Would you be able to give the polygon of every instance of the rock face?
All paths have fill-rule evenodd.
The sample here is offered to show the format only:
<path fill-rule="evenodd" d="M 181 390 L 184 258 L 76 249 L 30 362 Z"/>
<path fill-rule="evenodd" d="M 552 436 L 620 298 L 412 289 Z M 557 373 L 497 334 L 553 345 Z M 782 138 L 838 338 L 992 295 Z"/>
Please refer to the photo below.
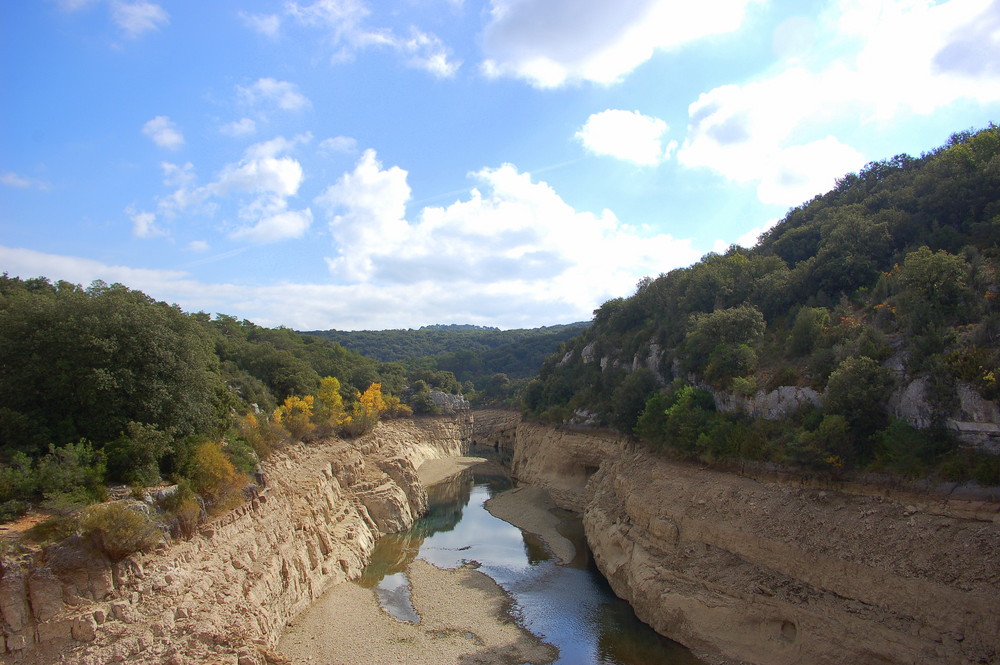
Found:
<path fill-rule="evenodd" d="M 1000 505 L 928 495 L 879 495 L 771 481 L 767 482 L 664 460 L 611 435 L 567 431 L 524 423 L 518 427 L 513 471 L 519 480 L 546 487 L 562 507 L 583 512 L 586 533 L 596 561 L 618 595 L 630 601 L 639 617 L 663 634 L 703 654 L 709 661 L 780 665 L 784 663 L 839 664 L 857 663 L 944 664 L 1000 662 Z"/>
<path fill-rule="evenodd" d="M 498 450 L 513 452 L 515 447 L 516 431 L 521 419 L 520 412 L 508 409 L 487 408 L 473 410 L 472 441 L 474 445 L 490 446 Z"/>
<path fill-rule="evenodd" d="M 314 444 L 289 446 L 265 461 L 266 488 L 255 500 L 208 524 L 194 538 L 152 554 L 138 555 L 114 565 L 70 547 L 48 552 L 42 561 L 4 561 L 0 583 L 4 663 L 74 662 L 83 665 L 114 663 L 232 663 L 236 665 L 261 665 L 283 626 L 332 584 L 360 575 L 380 534 L 407 528 L 426 509 L 426 497 L 414 471 L 426 459 L 464 454 L 471 438 L 471 418 L 467 412 L 456 417 L 431 417 L 382 423 L 370 434 L 352 441 L 329 439 Z"/>

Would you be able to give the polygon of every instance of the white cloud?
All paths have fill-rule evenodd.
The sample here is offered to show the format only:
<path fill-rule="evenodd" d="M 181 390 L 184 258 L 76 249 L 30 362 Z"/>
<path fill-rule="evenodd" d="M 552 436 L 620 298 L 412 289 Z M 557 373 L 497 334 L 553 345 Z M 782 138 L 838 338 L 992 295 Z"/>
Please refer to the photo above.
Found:
<path fill-rule="evenodd" d="M 276 14 L 270 14 L 258 15 L 240 11 L 239 16 L 247 26 L 265 36 L 272 39 L 277 38 L 280 32 L 281 24 L 281 17 Z"/>
<path fill-rule="evenodd" d="M 134 2 L 116 2 L 111 3 L 111 15 L 114 22 L 124 33 L 127 38 L 136 38 L 147 32 L 159 29 L 169 23 L 169 16 L 163 8 L 156 4 L 144 1 Z"/>
<path fill-rule="evenodd" d="M 300 163 L 293 158 L 284 154 L 293 149 L 298 143 L 308 141 L 308 135 L 303 135 L 290 140 L 280 137 L 248 147 L 239 162 L 226 165 L 222 170 L 217 179 L 209 188 L 213 194 L 224 196 L 235 191 L 240 191 L 288 197 L 296 194 L 305 176 Z"/>
<path fill-rule="evenodd" d="M 318 0 L 312 4 L 302 5 L 296 2 L 286 2 L 286 13 L 301 25 L 325 31 L 333 62 L 340 62 L 352 59 L 357 53 L 370 48 L 389 48 L 400 54 L 408 66 L 426 71 L 439 78 L 451 78 L 461 66 L 461 62 L 453 59 L 451 50 L 435 35 L 411 26 L 408 35 L 398 35 L 391 28 L 371 27 L 366 24 L 371 12 L 361 0 Z"/>
<path fill-rule="evenodd" d="M 0 184 L 9 187 L 24 189 L 32 188 L 42 190 L 46 190 L 51 187 L 47 182 L 33 178 L 19 175 L 13 172 L 5 172 L 0 177 Z"/>
<path fill-rule="evenodd" d="M 704 0 L 694 3 L 679 3 L 674 0 L 623 0 L 613 3 L 602 0 L 490 0 L 490 19 L 484 34 L 485 59 L 482 68 L 487 76 L 512 76 L 525 79 L 537 87 L 550 88 L 581 80 L 607 84 L 617 81 L 650 58 L 659 50 L 670 50 L 711 35 L 730 32 L 741 26 L 747 6 L 757 0 Z"/>
<path fill-rule="evenodd" d="M 310 100 L 300 92 L 296 84 L 268 77 L 259 79 L 250 86 L 237 86 L 238 93 L 243 100 L 252 105 L 257 105 L 262 103 L 275 106 L 283 110 L 292 111 L 298 111 L 311 105 Z"/>
<path fill-rule="evenodd" d="M 607 297 L 628 293 L 640 277 L 694 262 L 699 256 L 689 241 L 644 231 L 622 223 L 609 209 L 596 214 L 574 210 L 551 187 L 508 164 L 472 174 L 482 188 L 472 189 L 468 199 L 443 207 L 424 207 L 411 222 L 405 216 L 410 197 L 406 171 L 395 166 L 385 169 L 371 150 L 365 152 L 353 172 L 346 174 L 317 199 L 317 203 L 328 210 L 330 230 L 336 244 L 336 255 L 327 260 L 335 277 L 351 283 L 376 284 L 390 290 L 404 284 L 431 292 L 451 290 L 465 299 L 464 310 L 497 305 L 502 300 L 516 301 L 528 310 L 588 313 Z"/>
<path fill-rule="evenodd" d="M 166 116 L 157 116 L 145 123 L 142 129 L 142 133 L 151 139 L 157 146 L 173 150 L 179 149 L 184 143 L 184 139 L 183 135 L 175 123 Z"/>
<path fill-rule="evenodd" d="M 196 240 L 190 242 L 187 247 L 190 251 L 197 252 L 201 253 L 207 251 L 210 247 L 208 242 L 200 240 Z"/>
<path fill-rule="evenodd" d="M 424 70 L 439 78 L 449 78 L 454 76 L 460 67 L 461 62 L 450 59 L 450 53 L 441 40 L 435 35 L 423 32 L 415 28 L 411 28 L 411 35 L 407 38 L 394 38 L 390 40 L 390 45 L 407 55 L 407 64 L 414 68 Z"/>
<path fill-rule="evenodd" d="M 241 137 L 251 135 L 256 132 L 256 122 L 250 118 L 244 117 L 239 120 L 228 123 L 222 126 L 219 130 L 224 134 L 233 137 Z"/>
<path fill-rule="evenodd" d="M 987 55 L 1000 43 L 1000 3 L 995 0 L 952 0 L 943 4 L 927 0 L 840 0 L 821 20 L 820 34 L 827 35 L 827 42 L 794 46 L 795 55 L 772 75 L 741 85 L 725 85 L 704 93 L 690 105 L 688 135 L 677 155 L 680 163 L 690 167 L 708 167 L 737 182 L 756 183 L 758 196 L 765 203 L 795 205 L 830 189 L 842 174 L 861 168 L 868 158 L 834 135 L 839 124 L 888 123 L 901 114 L 927 114 L 963 99 L 986 103 L 1000 101 L 1000 69 L 969 61 L 964 38 L 972 31 L 986 30 L 991 36 L 977 45 Z M 775 35 L 779 43 L 788 35 Z"/>
<path fill-rule="evenodd" d="M 260 217 L 252 226 L 243 227 L 230 234 L 233 239 L 244 239 L 256 243 L 268 243 L 290 239 L 300 238 L 306 233 L 312 222 L 312 214 L 310 208 L 298 211 L 286 210 Z"/>
<path fill-rule="evenodd" d="M 156 215 L 151 212 L 138 210 L 133 206 L 129 206 L 125 210 L 133 225 L 132 233 L 135 237 L 142 238 L 148 238 L 161 237 L 168 234 L 156 224 Z"/>
<path fill-rule="evenodd" d="M 349 154 L 357 152 L 357 140 L 351 137 L 341 136 L 337 136 L 325 139 L 319 143 L 319 147 L 320 151 L 328 153 L 341 153 Z"/>
<path fill-rule="evenodd" d="M 165 162 L 161 164 L 165 184 L 174 190 L 157 200 L 161 214 L 172 217 L 182 212 L 195 212 L 207 215 L 214 215 L 224 200 L 237 199 L 238 227 L 229 230 L 230 237 L 261 243 L 302 237 L 313 221 L 311 209 L 290 210 L 289 200 L 297 195 L 304 178 L 304 171 L 300 162 L 289 154 L 301 144 L 311 141 L 312 137 L 307 133 L 288 139 L 281 136 L 248 146 L 240 160 L 226 164 L 212 181 L 204 185 L 197 185 L 193 165 L 189 162 L 183 165 Z"/>
<path fill-rule="evenodd" d="M 576 136 L 582 143 L 586 149 L 595 154 L 609 156 L 643 165 L 655 165 L 669 158 L 671 152 L 676 145 L 675 141 L 664 147 L 662 140 L 668 129 L 667 125 L 662 119 L 646 116 L 637 111 L 609 110 L 591 115 Z"/>

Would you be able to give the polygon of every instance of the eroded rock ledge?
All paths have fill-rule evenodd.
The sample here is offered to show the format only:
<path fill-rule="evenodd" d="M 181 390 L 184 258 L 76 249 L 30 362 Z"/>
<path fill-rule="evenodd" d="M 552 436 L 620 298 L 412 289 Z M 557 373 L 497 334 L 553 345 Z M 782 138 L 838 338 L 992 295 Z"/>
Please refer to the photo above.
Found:
<path fill-rule="evenodd" d="M 589 433 L 523 423 L 517 427 L 513 469 L 517 479 L 547 488 L 560 506 L 582 512 L 587 535 L 596 561 L 618 595 L 630 601 L 639 617 L 661 633 L 716 661 L 765 665 L 867 663 L 945 664 L 1000 663 L 1000 504 L 950 500 L 941 496 L 891 493 L 881 489 L 870 494 L 755 479 L 672 462 L 648 453 L 614 434 Z"/>
<path fill-rule="evenodd" d="M 331 439 L 308 445 L 294 444 L 271 457 L 265 464 L 266 488 L 257 499 L 205 526 L 193 539 L 153 553 L 135 556 L 116 565 L 66 550 L 51 552 L 43 561 L 3 562 L 0 590 L 3 635 L 0 650 L 6 662 L 34 664 L 64 662 L 93 665 L 118 662 L 159 664 L 228 663 L 235 665 L 264 665 L 282 627 L 332 584 L 360 575 L 380 534 L 407 528 L 426 508 L 426 497 L 414 471 L 426 459 L 463 454 L 469 448 L 472 418 L 467 412 L 450 416 L 393 421 L 379 425 L 373 433 L 352 441 Z"/>

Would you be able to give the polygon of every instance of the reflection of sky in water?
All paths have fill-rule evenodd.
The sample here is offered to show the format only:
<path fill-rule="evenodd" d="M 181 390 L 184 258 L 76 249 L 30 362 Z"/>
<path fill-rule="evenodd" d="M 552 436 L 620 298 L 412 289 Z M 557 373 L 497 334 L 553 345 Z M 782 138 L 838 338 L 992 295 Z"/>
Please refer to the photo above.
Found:
<path fill-rule="evenodd" d="M 511 486 L 509 480 L 493 476 L 474 479 L 468 472 L 452 481 L 430 489 L 430 513 L 409 531 L 381 538 L 371 563 L 359 583 L 375 589 L 384 608 L 401 621 L 420 622 L 409 601 L 409 584 L 403 572 L 415 556 L 443 568 L 454 568 L 472 561 L 514 597 L 517 617 L 524 627 L 560 649 L 560 658 L 554 662 L 563 665 L 696 665 L 700 662 L 684 648 L 660 636 L 636 618 L 628 604 L 617 598 L 584 556 L 571 567 L 556 565 L 533 536 L 491 515 L 482 505 L 490 496 Z M 586 546 L 578 541 L 573 543 L 584 552 Z"/>

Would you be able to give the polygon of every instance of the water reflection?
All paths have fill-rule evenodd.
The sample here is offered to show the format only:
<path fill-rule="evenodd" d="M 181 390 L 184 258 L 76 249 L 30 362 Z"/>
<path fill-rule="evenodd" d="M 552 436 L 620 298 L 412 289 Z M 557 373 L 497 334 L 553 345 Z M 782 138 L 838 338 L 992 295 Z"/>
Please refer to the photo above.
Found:
<path fill-rule="evenodd" d="M 584 538 L 581 522 L 574 514 L 562 510 L 560 533 L 572 541 L 578 554 L 569 565 L 557 565 L 543 543 L 536 537 L 492 516 L 482 505 L 491 496 L 511 488 L 511 481 L 496 464 L 480 465 L 429 489 L 429 513 L 408 531 L 380 538 L 371 563 L 357 583 L 375 590 L 384 608 L 400 621 L 420 622 L 410 602 L 406 569 L 417 556 L 441 568 L 454 568 L 473 561 L 513 597 L 516 619 L 527 629 L 560 649 L 560 657 L 554 662 L 565 665 L 695 665 L 701 663 L 683 647 L 661 636 L 637 619 L 628 604 L 616 597 L 594 565 Z"/>

